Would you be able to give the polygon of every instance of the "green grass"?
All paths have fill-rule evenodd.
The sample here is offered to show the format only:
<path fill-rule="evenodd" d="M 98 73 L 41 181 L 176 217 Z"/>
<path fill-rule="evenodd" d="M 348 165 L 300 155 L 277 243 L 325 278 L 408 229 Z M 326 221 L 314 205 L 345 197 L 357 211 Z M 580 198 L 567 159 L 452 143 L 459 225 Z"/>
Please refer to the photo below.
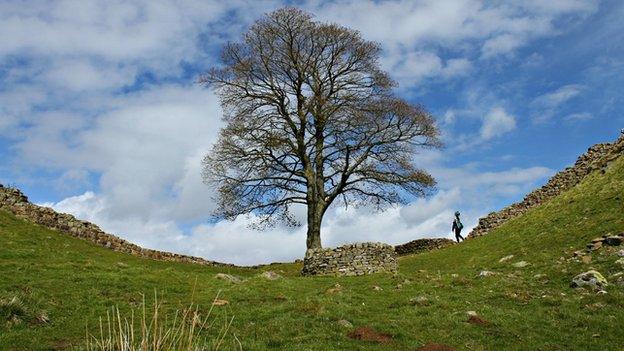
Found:
<path fill-rule="evenodd" d="M 188 305 L 195 285 L 194 301 L 207 311 L 217 293 L 231 303 L 213 311 L 217 324 L 234 317 L 226 348 L 235 347 L 234 336 L 239 339 L 245 350 L 413 350 L 428 342 L 445 343 L 462 350 L 621 350 L 624 344 L 624 287 L 612 284 L 605 295 L 569 288 L 572 276 L 593 267 L 608 278 L 623 268 L 613 262 L 618 258 L 606 249 L 595 255 L 589 265 L 570 259 L 573 251 L 581 249 L 595 236 L 624 231 L 624 158 L 620 158 L 603 173 L 593 174 L 577 187 L 486 235 L 443 250 L 400 258 L 399 274 L 361 277 L 298 277 L 299 264 L 283 264 L 257 269 L 220 268 L 151 261 L 113 252 L 18 219 L 0 210 L 0 300 L 18 296 L 31 315 L 46 311 L 50 324 L 33 323 L 27 320 L 11 326 L 0 320 L 0 350 L 50 350 L 82 345 L 86 324 L 94 331 L 101 316 L 114 305 L 126 312 L 140 303 L 142 292 L 149 296 L 157 290 L 166 310 L 181 309 Z M 336 323 L 344 318 L 356 326 L 368 326 L 393 336 L 393 342 L 384 345 L 347 338 L 348 330 Z M 483 327 L 467 323 L 466 311 L 474 310 L 492 324 Z M 218 271 L 246 278 L 242 284 L 233 284 L 213 278 Z M 284 279 L 268 281 L 258 276 L 263 270 L 272 270 L 284 275 Z M 497 272 L 493 277 L 477 278 L 476 274 L 485 269 Z M 339 294 L 325 294 L 337 282 L 344 288 Z M 520 259 L 531 263 L 521 270 L 510 265 Z M 412 305 L 409 299 L 425 295 L 428 302 Z M 510 262 L 498 263 L 499 259 L 510 254 L 516 255 Z M 384 291 L 373 291 L 374 284 L 382 287 Z M 545 274 L 547 279 L 533 278 L 537 274 Z"/>

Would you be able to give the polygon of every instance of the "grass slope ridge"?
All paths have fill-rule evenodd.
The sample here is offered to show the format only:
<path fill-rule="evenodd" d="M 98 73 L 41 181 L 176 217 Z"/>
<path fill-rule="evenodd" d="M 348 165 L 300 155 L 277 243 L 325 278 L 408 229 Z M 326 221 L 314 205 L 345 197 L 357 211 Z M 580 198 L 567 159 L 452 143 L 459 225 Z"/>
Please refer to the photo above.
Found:
<path fill-rule="evenodd" d="M 480 219 L 478 224 L 471 232 L 468 236 L 470 238 L 486 234 L 493 229 L 497 228 L 511 219 L 521 215 L 530 209 L 540 205 L 570 189 L 579 183 L 587 176 L 595 171 L 603 169 L 620 156 L 624 154 L 624 132 L 617 141 L 610 143 L 597 144 L 589 148 L 587 152 L 579 157 L 573 166 L 567 168 L 553 176 L 545 185 L 528 194 L 521 202 L 515 203 L 497 212 L 491 213 Z"/>
<path fill-rule="evenodd" d="M 95 224 L 85 221 L 79 220 L 69 214 L 55 212 L 52 208 L 40 206 L 30 203 L 27 197 L 18 189 L 4 186 L 0 183 L 0 209 L 8 211 L 18 217 L 34 222 L 47 228 L 57 230 L 115 251 L 131 254 L 136 256 L 158 260 L 167 261 L 187 262 L 204 265 L 211 265 L 224 266 L 229 264 L 212 261 L 197 257 L 143 248 L 111 234 L 104 232 Z"/>
<path fill-rule="evenodd" d="M 572 258 L 574 250 L 582 249 L 594 236 L 624 231 L 624 157 L 619 157 L 602 172 L 594 172 L 575 187 L 493 230 L 489 234 L 443 249 L 400 258 L 398 275 L 381 274 L 361 277 L 299 277 L 300 264 L 279 264 L 257 269 L 206 266 L 150 260 L 116 252 L 31 224 L 0 209 L 0 299 L 19 298 L 33 315 L 45 310 L 49 324 L 33 323 L 26 319 L 17 325 L 0 320 L 0 350 L 37 350 L 64 349 L 82 345 L 86 325 L 95 332 L 98 319 L 112 306 L 118 306 L 124 314 L 141 300 L 140 294 L 158 291 L 165 310 L 183 308 L 193 299 L 200 307 L 200 312 L 209 310 L 216 294 L 230 303 L 212 310 L 219 321 L 234 317 L 225 347 L 236 349 L 235 336 L 245 350 L 413 350 L 428 343 L 443 343 L 460 350 L 620 350 L 624 340 L 624 287 L 613 283 L 623 267 L 615 263 L 618 257 L 606 249 L 594 253 L 589 264 Z M 573 276 L 592 267 L 603 273 L 612 283 L 604 295 L 568 287 Z M 340 320 L 347 320 L 355 327 L 367 327 L 387 336 L 384 343 L 352 339 L 353 329 Z M 236 284 L 214 278 L 216 273 L 228 273 L 242 278 L 244 282 Z M 284 276 L 274 282 L 263 278 L 261 273 L 269 269 Z M 469 323 L 466 311 L 475 311 L 486 323 Z M 481 270 L 490 270 L 494 275 L 478 277 Z M 513 267 L 519 261 L 528 262 L 525 268 Z M 500 263 L 500 258 L 513 254 L 513 259 Z"/>

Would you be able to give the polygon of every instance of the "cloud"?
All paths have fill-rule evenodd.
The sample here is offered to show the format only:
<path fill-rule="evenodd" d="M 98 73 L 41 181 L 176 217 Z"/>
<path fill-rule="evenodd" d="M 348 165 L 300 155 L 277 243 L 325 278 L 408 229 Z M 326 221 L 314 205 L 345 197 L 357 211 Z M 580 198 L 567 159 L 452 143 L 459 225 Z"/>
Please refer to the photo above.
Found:
<path fill-rule="evenodd" d="M 514 116 L 510 115 L 501 107 L 493 107 L 484 118 L 480 131 L 480 136 L 483 141 L 486 141 L 505 134 L 515 129 L 516 127 L 516 119 Z"/>
<path fill-rule="evenodd" d="M 592 114 L 588 112 L 578 112 L 580 113 L 575 113 L 568 115 L 563 119 L 567 121 L 574 122 L 585 121 L 593 119 L 595 116 Z"/>
<path fill-rule="evenodd" d="M 534 122 L 541 123 L 548 121 L 558 113 L 563 105 L 574 98 L 580 95 L 585 88 L 584 86 L 576 84 L 569 84 L 561 87 L 553 91 L 537 96 L 529 105 L 534 109 L 533 118 Z"/>
<path fill-rule="evenodd" d="M 537 97 L 532 101 L 532 105 L 540 107 L 551 108 L 557 107 L 571 99 L 579 95 L 583 91 L 583 86 L 574 84 L 563 86 L 555 90 L 541 95 Z"/>

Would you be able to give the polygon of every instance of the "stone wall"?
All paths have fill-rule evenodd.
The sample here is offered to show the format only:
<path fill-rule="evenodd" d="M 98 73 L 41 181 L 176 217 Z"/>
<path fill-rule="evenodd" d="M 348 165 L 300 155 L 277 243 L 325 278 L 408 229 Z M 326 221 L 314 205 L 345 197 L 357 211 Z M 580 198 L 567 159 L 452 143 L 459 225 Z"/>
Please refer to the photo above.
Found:
<path fill-rule="evenodd" d="M 185 262 L 206 265 L 233 266 L 232 265 L 209 261 L 201 258 L 165 252 L 142 248 L 118 237 L 104 232 L 97 225 L 84 221 L 78 220 L 72 215 L 55 212 L 53 209 L 32 204 L 24 194 L 17 189 L 6 187 L 0 184 L 0 208 L 9 212 L 20 218 L 28 220 L 48 228 L 60 231 L 81 239 L 86 240 L 114 251 L 126 253 L 141 257 L 158 260 Z"/>
<path fill-rule="evenodd" d="M 456 242 L 452 240 L 444 238 L 425 238 L 421 239 L 414 240 L 404 244 L 398 245 L 394 247 L 395 251 L 398 255 L 405 255 L 418 253 L 446 247 L 456 244 Z"/>
<path fill-rule="evenodd" d="M 594 171 L 603 170 L 614 160 L 620 156 L 624 155 L 624 133 L 618 140 L 612 143 L 597 144 L 589 148 L 587 152 L 578 158 L 573 167 L 569 167 L 553 176 L 544 186 L 528 194 L 521 202 L 513 204 L 498 212 L 491 213 L 479 220 L 479 224 L 472 231 L 468 237 L 474 237 L 483 235 L 494 229 L 499 227 L 507 221 L 523 214 L 530 209 L 547 201 L 568 190 L 578 184 L 588 175 Z"/>
<path fill-rule="evenodd" d="M 379 243 L 356 243 L 332 249 L 311 249 L 307 251 L 304 259 L 302 275 L 342 275 L 347 276 L 362 275 L 383 272 L 396 272 L 397 268 L 397 264 L 396 255 L 393 247 L 387 244 Z"/>

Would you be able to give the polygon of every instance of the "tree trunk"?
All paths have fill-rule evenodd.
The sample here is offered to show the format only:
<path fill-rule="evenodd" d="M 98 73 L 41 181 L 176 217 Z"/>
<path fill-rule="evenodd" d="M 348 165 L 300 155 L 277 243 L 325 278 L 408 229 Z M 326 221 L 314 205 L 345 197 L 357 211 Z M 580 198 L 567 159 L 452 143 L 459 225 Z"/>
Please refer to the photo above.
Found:
<path fill-rule="evenodd" d="M 320 232 L 323 213 L 324 212 L 317 203 L 308 203 L 308 219 L 307 238 L 306 242 L 307 246 L 307 249 L 312 249 L 321 248 L 321 241 Z"/>

